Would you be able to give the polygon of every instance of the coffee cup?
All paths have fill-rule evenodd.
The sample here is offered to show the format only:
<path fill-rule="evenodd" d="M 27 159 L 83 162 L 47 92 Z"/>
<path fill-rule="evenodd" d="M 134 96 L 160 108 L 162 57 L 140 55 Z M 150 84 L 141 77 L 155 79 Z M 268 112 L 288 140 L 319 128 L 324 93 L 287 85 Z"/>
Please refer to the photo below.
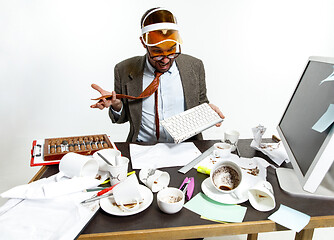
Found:
<path fill-rule="evenodd" d="M 114 166 L 108 165 L 108 166 L 107 170 L 109 171 L 110 179 L 110 184 L 113 185 L 114 185 L 122 181 L 127 178 L 128 169 L 129 159 L 125 157 L 121 156 L 123 157 L 118 157 L 118 165 L 112 165 Z"/>
<path fill-rule="evenodd" d="M 221 158 L 225 158 L 230 156 L 231 152 L 231 147 L 232 147 L 231 145 L 227 143 L 219 142 L 214 144 L 214 148 L 213 155 L 218 158 L 218 157 Z"/>
<path fill-rule="evenodd" d="M 138 209 L 140 205 L 140 204 L 143 200 L 139 190 L 139 183 L 135 173 L 130 175 L 131 176 L 126 177 L 126 179 L 121 182 L 114 187 L 112 191 L 113 191 L 113 196 L 116 204 L 124 211 L 134 211 Z"/>
<path fill-rule="evenodd" d="M 154 169 L 143 168 L 139 173 L 139 177 L 142 182 L 149 188 L 151 189 L 151 191 L 155 193 L 168 186 L 170 181 L 170 176 L 167 172 Z"/>
<path fill-rule="evenodd" d="M 98 172 L 98 164 L 96 160 L 91 157 L 82 155 L 75 153 L 68 153 L 64 155 L 60 161 L 59 166 L 59 173 L 57 176 L 58 181 L 60 178 L 64 176 L 69 178 L 78 177 L 90 177 L 95 178 Z"/>
<path fill-rule="evenodd" d="M 103 149 L 98 151 L 93 154 L 93 158 L 96 159 L 99 165 L 99 170 L 104 171 L 109 171 L 109 167 L 110 165 L 104 161 L 100 155 L 101 155 L 110 163 L 114 166 L 118 165 L 118 159 L 121 155 L 121 154 L 120 150 L 108 148 L 110 149 Z"/>
<path fill-rule="evenodd" d="M 238 189 L 241 184 L 242 178 L 242 172 L 240 167 L 235 163 L 231 161 L 224 161 L 224 160 L 218 162 L 214 164 L 213 168 L 210 173 L 210 179 L 212 184 L 219 192 L 224 193 L 231 193 Z"/>
<path fill-rule="evenodd" d="M 275 200 L 273 189 L 271 184 L 267 181 L 260 181 L 253 187 L 249 189 L 248 193 L 249 201 L 254 208 L 259 211 L 269 211 L 275 208 L 276 205 Z"/>
<path fill-rule="evenodd" d="M 234 130 L 227 130 L 226 132 L 225 130 L 224 137 L 224 142 L 230 144 L 232 146 L 231 149 L 232 152 L 236 150 L 237 145 L 240 134 L 238 131 Z"/>
<path fill-rule="evenodd" d="M 185 199 L 185 195 L 184 194 L 180 189 L 169 187 L 168 187 L 159 191 L 157 195 L 157 200 L 158 206 L 160 210 L 168 214 L 173 214 L 179 212 L 182 208 L 184 204 Z"/>

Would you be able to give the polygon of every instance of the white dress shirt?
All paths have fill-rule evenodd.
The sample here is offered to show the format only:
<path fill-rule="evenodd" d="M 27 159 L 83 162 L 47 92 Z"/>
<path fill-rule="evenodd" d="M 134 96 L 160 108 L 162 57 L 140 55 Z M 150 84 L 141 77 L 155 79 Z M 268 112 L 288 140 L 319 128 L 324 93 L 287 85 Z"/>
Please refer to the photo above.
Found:
<path fill-rule="evenodd" d="M 179 72 L 177 67 L 175 61 L 174 61 L 171 67 L 168 71 L 161 75 L 159 79 L 158 98 L 158 102 L 159 120 L 161 121 L 164 119 L 180 113 L 185 111 L 185 103 L 183 89 L 181 80 Z M 137 141 L 150 142 L 156 142 L 155 123 L 155 104 L 154 93 L 151 96 L 144 99 L 142 105 L 142 115 L 141 124 Z M 155 76 L 154 74 L 155 70 L 151 65 L 147 58 L 143 76 L 143 90 L 152 82 Z M 160 124 L 160 133 L 159 142 L 173 142 L 173 138 L 168 133 Z M 118 112 L 112 111 L 115 117 L 119 116 L 122 110 Z"/>

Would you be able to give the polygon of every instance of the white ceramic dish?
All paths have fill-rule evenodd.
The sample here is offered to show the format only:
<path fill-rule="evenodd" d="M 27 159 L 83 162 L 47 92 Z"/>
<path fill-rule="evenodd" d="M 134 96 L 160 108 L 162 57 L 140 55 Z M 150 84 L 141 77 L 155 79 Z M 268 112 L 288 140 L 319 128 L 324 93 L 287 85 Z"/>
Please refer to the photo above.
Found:
<path fill-rule="evenodd" d="M 180 189 L 172 187 L 168 187 L 170 188 L 165 188 L 159 191 L 157 195 L 157 200 L 158 206 L 160 210 L 168 214 L 173 214 L 178 212 L 183 208 L 185 197 L 184 193 L 180 190 Z"/>
<path fill-rule="evenodd" d="M 233 193 L 227 194 L 229 193 L 222 193 L 217 190 L 212 184 L 210 178 L 211 177 L 208 177 L 202 182 L 201 187 L 205 195 L 214 200 L 221 203 L 228 204 L 239 204 L 247 201 L 248 199 L 247 188 L 242 186 L 244 184 L 242 183 L 241 182 L 240 188 L 237 193 L 238 195 L 238 199 Z"/>
<path fill-rule="evenodd" d="M 113 197 L 104 198 L 100 200 L 100 205 L 103 210 L 108 213 L 112 215 L 121 216 L 127 216 L 136 214 L 143 211 L 150 206 L 153 200 L 153 194 L 150 189 L 143 185 L 139 185 L 139 191 L 144 200 L 143 201 L 140 205 L 138 209 L 132 212 L 124 211 L 121 208 L 114 204 L 115 202 Z"/>

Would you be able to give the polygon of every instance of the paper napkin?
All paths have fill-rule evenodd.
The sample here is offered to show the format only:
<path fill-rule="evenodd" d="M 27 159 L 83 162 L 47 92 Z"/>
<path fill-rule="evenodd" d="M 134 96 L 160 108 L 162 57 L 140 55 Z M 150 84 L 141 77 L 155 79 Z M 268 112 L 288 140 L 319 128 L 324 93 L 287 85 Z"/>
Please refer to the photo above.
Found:
<path fill-rule="evenodd" d="M 266 130 L 265 126 L 260 125 L 258 126 L 252 129 L 252 130 L 254 138 L 250 146 L 255 149 L 259 151 L 260 151 L 266 155 L 279 166 L 285 161 L 288 162 L 289 160 L 285 150 L 284 147 L 281 142 L 277 143 L 262 143 L 262 137 Z"/>

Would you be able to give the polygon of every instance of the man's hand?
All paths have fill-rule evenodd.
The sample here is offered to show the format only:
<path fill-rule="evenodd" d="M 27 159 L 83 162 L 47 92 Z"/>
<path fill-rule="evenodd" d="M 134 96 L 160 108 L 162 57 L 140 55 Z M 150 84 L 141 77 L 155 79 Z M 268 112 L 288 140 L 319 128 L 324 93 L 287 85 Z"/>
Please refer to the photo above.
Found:
<path fill-rule="evenodd" d="M 209 104 L 209 105 L 223 120 L 225 117 L 218 107 L 213 104 Z M 216 127 L 220 127 L 222 123 L 218 123 L 217 122 Z"/>
<path fill-rule="evenodd" d="M 91 87 L 99 92 L 102 96 L 111 95 L 112 95 L 111 98 L 105 99 L 107 98 L 104 98 L 98 101 L 97 103 L 90 106 L 92 108 L 98 108 L 101 110 L 105 108 L 109 108 L 111 106 L 116 111 L 120 111 L 122 107 L 122 103 L 121 100 L 117 99 L 116 96 L 116 92 L 114 91 L 110 92 L 103 89 L 99 86 L 96 84 L 92 84 Z"/>

